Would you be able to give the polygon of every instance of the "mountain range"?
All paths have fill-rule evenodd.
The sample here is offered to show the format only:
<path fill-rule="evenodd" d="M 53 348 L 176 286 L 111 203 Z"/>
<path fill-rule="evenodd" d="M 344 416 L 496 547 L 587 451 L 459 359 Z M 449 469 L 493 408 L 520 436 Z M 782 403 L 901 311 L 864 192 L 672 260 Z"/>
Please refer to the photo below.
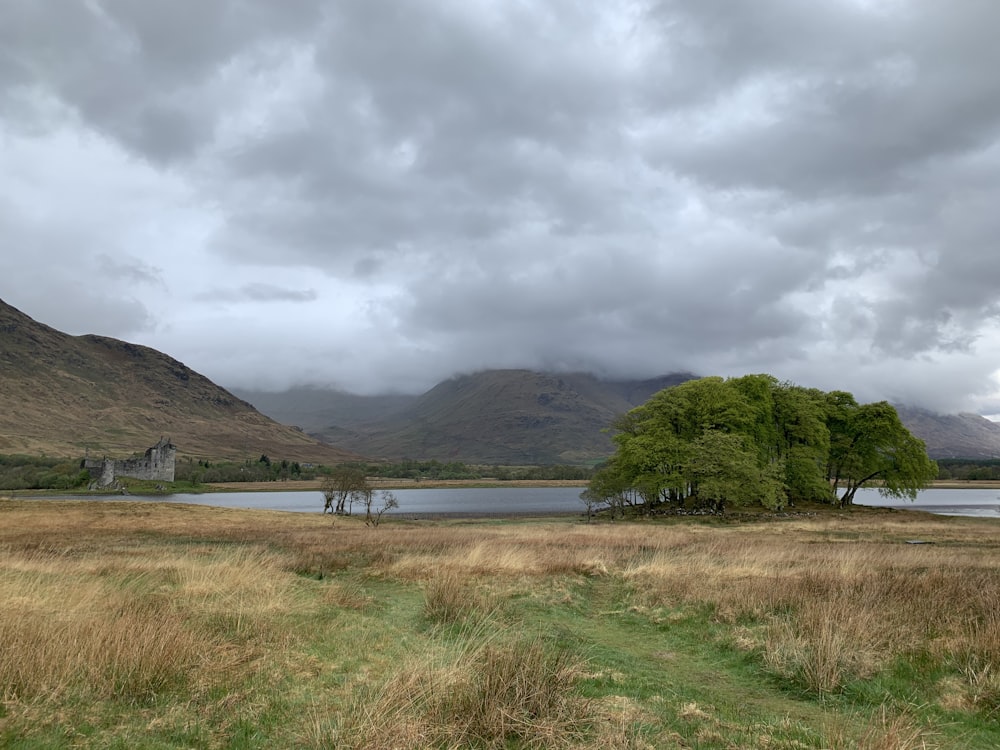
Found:
<path fill-rule="evenodd" d="M 233 389 L 277 421 L 300 426 L 304 431 L 345 450 L 390 459 L 416 458 L 460 460 L 471 463 L 521 464 L 590 463 L 608 456 L 614 449 L 609 430 L 615 418 L 647 400 L 654 392 L 697 376 L 687 373 L 676 373 L 651 380 L 606 381 L 587 374 L 554 374 L 520 370 L 494 370 L 452 377 L 419 396 L 357 396 L 333 390 L 299 388 L 280 393 Z M 902 420 L 913 433 L 925 441 L 931 458 L 964 458 L 983 459 L 1000 457 L 1000 425 L 973 413 L 942 415 L 913 407 L 896 406 Z"/>
<path fill-rule="evenodd" d="M 235 391 L 277 420 L 294 424 L 322 440 L 357 453 L 391 459 L 422 458 L 493 464 L 584 464 L 605 458 L 614 450 L 608 430 L 615 419 L 660 390 L 694 377 L 684 372 L 650 380 L 604 381 L 587 374 L 552 374 L 521 370 L 493 370 L 449 378 L 419 396 L 354 396 L 341 392 L 299 388 L 283 393 Z"/>
<path fill-rule="evenodd" d="M 279 393 L 223 388 L 169 356 L 149 348 L 102 336 L 69 336 L 36 321 L 0 300 L 0 453 L 42 454 L 76 457 L 85 454 L 125 455 L 142 450 L 168 436 L 184 455 L 216 459 L 256 458 L 263 454 L 279 458 L 329 464 L 358 459 L 431 459 L 508 465 L 593 463 L 613 452 L 609 429 L 616 418 L 660 390 L 696 376 L 680 372 L 649 380 L 603 380 L 588 374 L 557 374 L 518 370 L 494 370 L 451 377 L 420 395 L 359 396 L 323 388 L 298 388 Z M 974 414 L 943 415 L 899 405 L 899 415 L 912 432 L 926 442 L 931 457 L 991 458 L 1000 456 L 1000 425 Z"/>
<path fill-rule="evenodd" d="M 173 358 L 149 348 L 102 336 L 70 336 L 36 321 L 0 300 L 0 453 L 78 457 L 87 454 L 126 455 L 143 450 L 168 436 L 183 455 L 220 459 L 258 458 L 263 454 L 300 461 L 334 463 L 357 457 L 265 416 L 250 405 Z"/>

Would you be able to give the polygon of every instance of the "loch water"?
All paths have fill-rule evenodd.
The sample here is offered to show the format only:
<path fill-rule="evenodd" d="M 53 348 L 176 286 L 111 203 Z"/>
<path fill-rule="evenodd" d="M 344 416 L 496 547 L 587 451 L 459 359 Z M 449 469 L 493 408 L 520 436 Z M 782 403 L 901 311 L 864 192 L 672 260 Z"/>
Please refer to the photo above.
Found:
<path fill-rule="evenodd" d="M 399 508 L 389 511 L 390 515 L 405 516 L 409 514 L 481 516 L 584 513 L 585 507 L 579 497 L 583 487 L 496 487 L 484 488 L 406 489 L 392 491 L 399 503 Z M 874 489 L 861 489 L 855 499 L 857 505 L 927 511 L 935 514 L 994 518 L 1000 521 L 1000 498 L 996 489 L 931 489 L 920 492 L 915 502 L 883 497 Z M 300 512 L 321 512 L 325 503 L 320 491 L 279 491 L 275 492 L 246 492 L 170 495 L 156 500 L 223 507 L 266 509 Z M 355 505 L 355 513 L 364 510 Z"/>

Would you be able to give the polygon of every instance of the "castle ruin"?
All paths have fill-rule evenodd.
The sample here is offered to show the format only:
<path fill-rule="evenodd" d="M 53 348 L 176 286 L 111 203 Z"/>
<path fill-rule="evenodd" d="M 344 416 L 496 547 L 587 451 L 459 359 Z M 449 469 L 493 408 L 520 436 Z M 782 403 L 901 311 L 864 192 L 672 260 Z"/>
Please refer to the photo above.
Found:
<path fill-rule="evenodd" d="M 161 438 L 156 445 L 146 450 L 143 456 L 126 459 L 85 459 L 84 468 L 90 472 L 93 487 L 110 487 L 118 478 L 125 477 L 146 480 L 174 482 L 176 449 L 168 438 Z"/>

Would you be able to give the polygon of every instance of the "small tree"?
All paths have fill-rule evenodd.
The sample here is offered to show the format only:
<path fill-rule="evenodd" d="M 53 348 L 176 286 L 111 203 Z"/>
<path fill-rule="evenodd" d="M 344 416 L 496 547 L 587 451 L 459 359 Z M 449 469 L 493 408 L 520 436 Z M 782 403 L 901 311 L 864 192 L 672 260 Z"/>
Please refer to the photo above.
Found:
<path fill-rule="evenodd" d="M 367 494 L 365 503 L 366 511 L 366 515 L 365 524 L 376 528 L 380 524 L 383 514 L 392 509 L 400 507 L 394 494 L 390 491 L 380 491 L 379 496 L 382 504 L 373 511 L 374 493 L 370 492 Z"/>
<path fill-rule="evenodd" d="M 598 492 L 592 490 L 589 487 L 580 493 L 579 497 L 586 510 L 587 523 L 591 523 L 593 517 L 598 510 L 608 502 L 607 498 L 600 496 Z"/>
<path fill-rule="evenodd" d="M 325 498 L 324 513 L 329 512 L 343 515 L 348 513 L 347 509 L 348 501 L 352 505 L 355 500 L 371 502 L 372 489 L 364 472 L 356 467 L 346 466 L 339 466 L 334 468 L 323 482 L 321 488 Z"/>

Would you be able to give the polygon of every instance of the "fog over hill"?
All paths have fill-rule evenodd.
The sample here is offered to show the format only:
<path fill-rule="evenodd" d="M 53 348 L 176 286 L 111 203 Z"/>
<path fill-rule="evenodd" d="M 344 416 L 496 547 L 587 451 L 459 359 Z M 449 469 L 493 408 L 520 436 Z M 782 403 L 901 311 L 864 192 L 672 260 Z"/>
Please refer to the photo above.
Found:
<path fill-rule="evenodd" d="M 613 451 L 609 429 L 617 417 L 645 401 L 657 391 L 696 376 L 680 372 L 650 380 L 602 380 L 589 374 L 557 374 L 518 370 L 493 370 L 447 379 L 420 396 L 360 396 L 321 388 L 297 389 L 281 393 L 235 389 L 236 393 L 282 423 L 297 425 L 309 433 L 343 449 L 386 458 L 418 458 L 506 464 L 588 463 L 602 459 Z M 925 441 L 931 458 L 988 458 L 1000 455 L 1000 425 L 975 414 L 945 415 L 898 405 L 901 418 L 913 434 Z"/>
<path fill-rule="evenodd" d="M 729 376 L 766 372 L 801 385 L 953 413 L 1000 414 L 1000 75 L 1000 3 L 987 0 L 771 0 L 479 2 L 104 0 L 78 2 L 5 0 L 0 20 L 0 298 L 70 334 L 97 333 L 167 352 L 217 383 L 265 391 L 319 383 L 362 394 L 422 393 L 455 374 L 514 368 L 630 379 L 682 371 Z"/>
<path fill-rule="evenodd" d="M 315 388 L 273 393 L 223 389 L 174 358 L 149 348 L 102 336 L 71 336 L 37 322 L 0 300 L 0 452 L 77 456 L 88 453 L 128 454 L 142 449 L 169 435 L 183 454 L 213 458 L 277 457 L 330 464 L 362 455 L 371 458 L 420 458 L 510 464 L 590 463 L 606 457 L 613 450 L 609 430 L 616 418 L 660 390 L 695 376 L 678 372 L 649 380 L 603 380 L 589 374 L 558 374 L 519 370 L 490 370 L 447 379 L 421 395 L 361 396 Z M 912 432 L 926 442 L 931 457 L 1000 457 L 1000 425 L 974 414 L 947 415 L 901 406 L 900 415 Z"/>
<path fill-rule="evenodd" d="M 447 379 L 420 396 L 354 396 L 340 392 L 301 389 L 284 394 L 236 391 L 279 421 L 293 422 L 313 435 L 339 447 L 368 455 L 390 458 L 432 458 L 487 463 L 520 464 L 588 463 L 605 458 L 613 449 L 608 429 L 615 419 L 660 389 L 693 377 L 685 373 L 644 381 L 602 381 L 589 374 L 551 374 L 522 370 L 493 370 Z"/>

